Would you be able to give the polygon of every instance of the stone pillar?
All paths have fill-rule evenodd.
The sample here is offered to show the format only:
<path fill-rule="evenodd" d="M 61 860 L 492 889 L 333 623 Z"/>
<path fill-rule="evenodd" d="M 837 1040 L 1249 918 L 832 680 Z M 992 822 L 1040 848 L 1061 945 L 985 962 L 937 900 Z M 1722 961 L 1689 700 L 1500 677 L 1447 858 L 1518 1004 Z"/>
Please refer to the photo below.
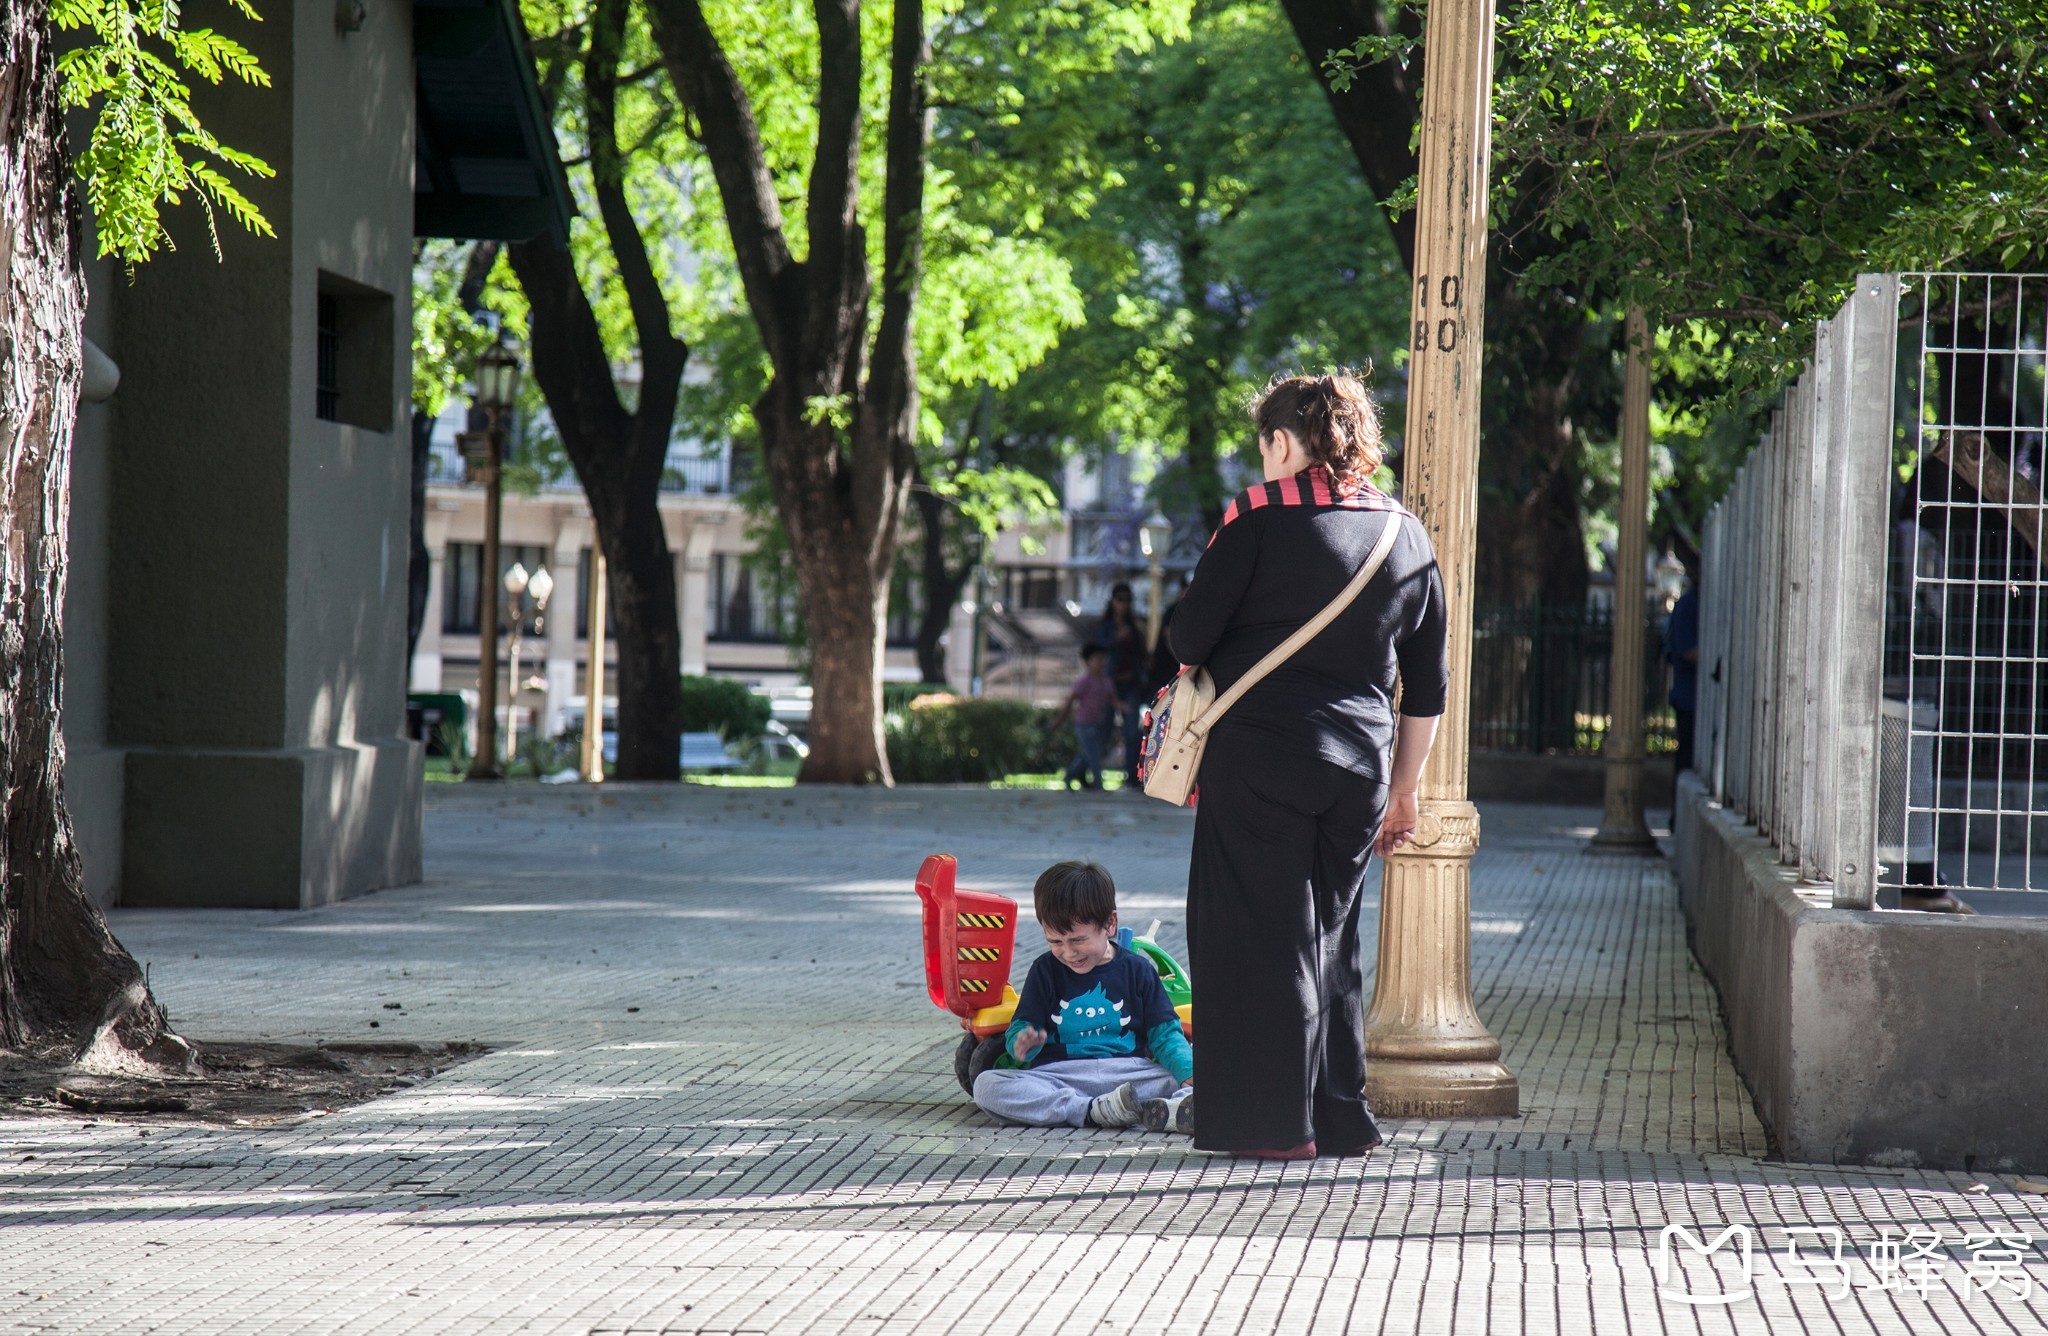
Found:
<path fill-rule="evenodd" d="M 1384 864 L 1375 996 L 1366 1021 L 1367 1095 L 1376 1112 L 1399 1117 L 1515 1116 L 1519 1107 L 1518 1082 L 1499 1062 L 1500 1046 L 1477 1015 L 1470 995 L 1469 864 L 1479 840 L 1479 814 L 1466 798 L 1470 663 L 1494 7 L 1492 0 L 1458 0 L 1429 6 L 1407 409 L 1403 497 L 1432 535 L 1447 594 L 1451 655 L 1450 697 L 1421 784 L 1416 838 Z"/>
<path fill-rule="evenodd" d="M 443 624 L 446 568 L 445 562 L 449 522 L 446 514 L 436 515 L 430 506 L 425 522 L 425 541 L 429 557 L 429 582 L 420 635 L 414 649 L 409 670 L 410 690 L 414 692 L 439 692 L 442 688 L 442 668 L 441 629 Z"/>
<path fill-rule="evenodd" d="M 1622 470 L 1615 566 L 1610 667 L 1610 720 L 1603 747 L 1605 762 L 1605 808 L 1601 827 L 1587 846 L 1592 852 L 1657 855 L 1659 851 L 1646 825 L 1642 788 L 1644 708 L 1644 625 L 1651 334 L 1643 310 L 1631 309 L 1626 315 L 1626 358 L 1621 430 Z"/>
<path fill-rule="evenodd" d="M 546 698 L 539 723 L 541 736 L 551 738 L 563 731 L 566 702 L 576 693 L 580 653 L 579 642 L 578 584 L 584 551 L 595 541 L 590 519 L 570 514 L 559 524 L 549 560 L 556 587 L 544 618 Z"/>
<path fill-rule="evenodd" d="M 192 103 L 209 130 L 278 167 L 276 179 L 243 184 L 277 231 L 272 239 L 221 226 L 217 259 L 200 209 L 175 210 L 167 219 L 177 245 L 123 281 L 110 351 L 124 374 L 109 430 L 106 723 L 108 742 L 125 750 L 120 879 L 123 904 L 302 908 L 421 877 L 422 748 L 405 737 L 407 536 L 410 518 L 409 377 L 412 197 L 410 7 L 373 4 L 356 32 L 337 33 L 332 5 L 300 0 L 264 9 L 264 23 L 234 27 L 275 81 L 267 91 L 197 83 Z"/>
<path fill-rule="evenodd" d="M 972 693 L 974 646 L 976 631 L 976 616 L 969 609 L 965 600 L 956 600 L 950 612 L 947 633 L 945 662 L 946 684 L 951 693 L 964 696 Z"/>
<path fill-rule="evenodd" d="M 693 517 L 684 539 L 678 596 L 681 637 L 681 670 L 684 674 L 701 675 L 707 671 L 707 644 L 711 596 L 710 570 L 717 528 Z"/>

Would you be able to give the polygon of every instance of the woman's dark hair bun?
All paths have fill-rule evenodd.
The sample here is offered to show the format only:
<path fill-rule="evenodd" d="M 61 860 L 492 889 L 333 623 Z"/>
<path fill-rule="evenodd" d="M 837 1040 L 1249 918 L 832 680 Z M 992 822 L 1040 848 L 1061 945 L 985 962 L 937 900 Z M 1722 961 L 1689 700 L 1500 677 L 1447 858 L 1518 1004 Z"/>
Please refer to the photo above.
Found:
<path fill-rule="evenodd" d="M 1284 429 L 1299 439 L 1312 461 L 1327 470 L 1338 493 L 1347 495 L 1364 485 L 1383 462 L 1380 413 L 1364 382 L 1371 369 L 1341 369 L 1321 375 L 1276 376 L 1251 401 L 1249 412 L 1261 439 Z"/>

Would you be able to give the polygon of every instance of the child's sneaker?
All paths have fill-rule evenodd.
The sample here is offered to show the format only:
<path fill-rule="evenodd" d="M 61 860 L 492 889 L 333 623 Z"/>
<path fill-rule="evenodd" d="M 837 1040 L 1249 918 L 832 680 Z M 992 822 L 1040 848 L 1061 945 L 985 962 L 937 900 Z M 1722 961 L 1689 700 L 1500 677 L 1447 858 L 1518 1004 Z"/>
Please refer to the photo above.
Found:
<path fill-rule="evenodd" d="M 1093 1126 L 1107 1128 L 1120 1128 L 1134 1126 L 1140 1121 L 1141 1110 L 1132 1085 L 1126 1082 L 1110 1092 L 1094 1098 L 1088 1111 L 1088 1121 Z"/>
<path fill-rule="evenodd" d="M 1144 1126 L 1149 1130 L 1157 1132 L 1171 1131 L 1192 1135 L 1194 1131 L 1194 1109 L 1192 1092 L 1167 1098 L 1142 1101 L 1140 1112 Z"/>

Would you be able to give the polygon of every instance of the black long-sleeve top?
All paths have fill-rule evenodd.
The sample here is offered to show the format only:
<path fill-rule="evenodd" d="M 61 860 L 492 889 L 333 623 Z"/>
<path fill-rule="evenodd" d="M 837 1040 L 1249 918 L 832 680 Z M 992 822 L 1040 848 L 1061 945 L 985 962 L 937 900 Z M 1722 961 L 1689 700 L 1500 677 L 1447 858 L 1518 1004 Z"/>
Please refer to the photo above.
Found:
<path fill-rule="evenodd" d="M 1183 664 L 1207 666 L 1220 693 L 1326 606 L 1354 576 L 1389 523 L 1403 527 L 1382 568 L 1354 602 L 1314 639 L 1249 690 L 1216 727 L 1253 731 L 1371 778 L 1388 778 L 1394 739 L 1397 672 L 1401 713 L 1417 717 L 1442 715 L 1449 685 L 1444 596 L 1432 546 L 1420 522 L 1399 504 L 1369 487 L 1347 497 L 1335 495 L 1326 471 L 1314 466 L 1290 478 L 1251 487 L 1232 502 L 1179 603 L 1169 631 L 1170 646 Z"/>

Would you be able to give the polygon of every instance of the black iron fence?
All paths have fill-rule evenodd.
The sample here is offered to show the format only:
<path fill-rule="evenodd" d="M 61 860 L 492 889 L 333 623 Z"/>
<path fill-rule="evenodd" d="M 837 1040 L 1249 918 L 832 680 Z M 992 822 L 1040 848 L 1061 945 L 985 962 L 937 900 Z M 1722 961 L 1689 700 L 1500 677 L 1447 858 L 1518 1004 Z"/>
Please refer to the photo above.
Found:
<path fill-rule="evenodd" d="M 1470 743 L 1475 748 L 1542 753 L 1599 753 L 1609 727 L 1612 618 L 1610 609 L 1571 604 L 1536 603 L 1521 605 L 1479 605 L 1475 608 L 1471 670 Z M 1644 654 L 1644 690 L 1647 751 L 1652 754 L 1675 751 L 1674 718 L 1668 703 L 1669 675 L 1663 655 L 1663 618 L 1648 616 Z"/>

